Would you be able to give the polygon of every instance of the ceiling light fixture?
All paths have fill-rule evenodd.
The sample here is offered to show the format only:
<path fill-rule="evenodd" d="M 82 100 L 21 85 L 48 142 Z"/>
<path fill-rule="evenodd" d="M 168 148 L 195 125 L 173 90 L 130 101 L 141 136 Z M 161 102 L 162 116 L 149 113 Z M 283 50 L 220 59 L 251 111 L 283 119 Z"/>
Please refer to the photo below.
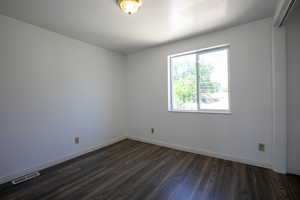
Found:
<path fill-rule="evenodd" d="M 142 5 L 142 1 L 140 0 L 118 0 L 118 3 L 121 9 L 126 13 L 130 15 L 136 13 Z"/>

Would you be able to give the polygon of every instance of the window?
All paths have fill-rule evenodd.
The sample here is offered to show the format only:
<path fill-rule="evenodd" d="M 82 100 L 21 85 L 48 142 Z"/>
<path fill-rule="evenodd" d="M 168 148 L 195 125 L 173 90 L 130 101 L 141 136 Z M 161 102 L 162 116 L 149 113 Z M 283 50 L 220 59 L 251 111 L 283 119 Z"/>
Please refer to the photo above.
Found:
<path fill-rule="evenodd" d="M 229 46 L 214 48 L 191 52 L 178 55 L 169 56 L 169 111 L 189 112 L 230 113 L 229 91 L 229 82 L 228 63 Z"/>

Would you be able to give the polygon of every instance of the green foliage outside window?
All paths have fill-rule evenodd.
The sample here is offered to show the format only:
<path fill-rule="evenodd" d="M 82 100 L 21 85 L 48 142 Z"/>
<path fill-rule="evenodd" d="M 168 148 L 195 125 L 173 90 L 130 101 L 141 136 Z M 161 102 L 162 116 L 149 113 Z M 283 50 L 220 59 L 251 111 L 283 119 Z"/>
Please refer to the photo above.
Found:
<path fill-rule="evenodd" d="M 174 62 L 172 67 L 173 73 L 173 85 L 175 92 L 174 98 L 175 104 L 179 107 L 185 107 L 192 104 L 197 104 L 197 73 L 195 63 L 195 59 L 181 59 Z M 210 94 L 219 92 L 221 89 L 220 83 L 211 80 L 211 76 L 214 70 L 214 66 L 210 65 L 211 64 L 200 63 L 201 65 L 199 68 L 199 83 L 200 101 L 204 103 L 208 103 L 210 102 L 209 98 L 208 98 Z"/>

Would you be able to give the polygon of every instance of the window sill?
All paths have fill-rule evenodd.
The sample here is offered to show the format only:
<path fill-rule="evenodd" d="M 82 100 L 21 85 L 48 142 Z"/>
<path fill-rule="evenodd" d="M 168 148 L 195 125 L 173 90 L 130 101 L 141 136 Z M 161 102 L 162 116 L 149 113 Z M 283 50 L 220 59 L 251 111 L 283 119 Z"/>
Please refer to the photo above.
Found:
<path fill-rule="evenodd" d="M 192 113 L 207 114 L 219 114 L 226 115 L 230 115 L 233 113 L 229 110 L 203 110 L 195 111 L 191 111 L 185 110 L 187 111 L 172 110 L 168 110 L 168 112 L 181 113 Z"/>

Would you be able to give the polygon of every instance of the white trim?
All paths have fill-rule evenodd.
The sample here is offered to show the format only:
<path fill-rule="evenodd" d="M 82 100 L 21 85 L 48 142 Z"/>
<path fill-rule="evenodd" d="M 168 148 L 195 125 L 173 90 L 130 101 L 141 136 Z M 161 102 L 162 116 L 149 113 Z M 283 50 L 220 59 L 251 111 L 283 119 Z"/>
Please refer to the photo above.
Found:
<path fill-rule="evenodd" d="M 273 19 L 273 23 L 274 27 L 278 27 L 279 28 L 285 25 L 286 22 L 289 16 L 292 11 L 293 7 L 296 5 L 296 1 L 298 0 L 280 0 L 279 2 L 278 0 L 277 6 Z"/>
<path fill-rule="evenodd" d="M 105 147 L 123 140 L 127 138 L 124 136 L 120 136 L 115 138 L 98 145 L 91 147 L 90 147 L 87 149 L 77 153 L 66 155 L 56 160 L 50 161 L 46 163 L 27 169 L 22 170 L 20 171 L 6 176 L 0 177 L 0 184 L 2 184 L 11 181 L 16 178 L 23 176 L 30 173 L 48 168 L 61 163 L 80 156 L 99 149 Z"/>
<path fill-rule="evenodd" d="M 287 98 L 286 100 L 287 74 L 286 41 L 286 32 L 285 27 L 278 28 L 274 27 L 272 29 L 272 50 L 271 54 L 272 72 L 271 82 L 272 88 L 271 93 L 272 91 L 272 139 L 271 152 L 272 164 L 273 170 L 279 173 L 286 174 L 287 172 Z"/>
<path fill-rule="evenodd" d="M 204 109 L 197 111 L 198 110 L 193 111 L 185 110 L 187 111 L 181 110 L 170 110 L 167 112 L 182 113 L 195 113 L 210 114 L 219 114 L 230 115 L 233 113 L 229 110 L 205 110 Z"/>
<path fill-rule="evenodd" d="M 195 63 L 196 61 L 196 75 L 197 73 L 196 82 L 197 84 L 196 88 L 197 92 L 197 111 L 200 111 L 201 110 L 200 101 L 200 85 L 199 83 L 200 79 L 200 75 L 199 70 L 200 72 L 200 66 L 198 60 L 199 62 L 199 54 L 196 54 L 195 58 L 196 57 Z M 171 80 L 173 80 L 173 75 L 170 76 L 172 76 Z M 173 99 L 173 96 L 169 97 Z M 172 108 L 173 110 L 173 106 L 172 104 Z M 171 65 L 170 67 L 172 67 Z"/>
<path fill-rule="evenodd" d="M 168 112 L 189 113 L 197 113 L 216 114 L 232 114 L 231 109 L 231 82 L 230 78 L 231 54 L 230 55 L 231 49 L 231 45 L 229 44 L 222 44 L 224 45 L 220 45 L 207 48 L 190 51 L 171 55 L 167 56 L 168 76 Z M 224 110 L 220 109 L 200 109 L 199 95 L 199 91 L 198 84 L 199 86 L 198 64 L 197 60 L 199 55 L 204 54 L 210 52 L 217 51 L 219 50 L 227 50 L 227 65 L 228 87 L 228 109 Z M 196 54 L 197 80 L 197 110 L 191 110 L 193 111 L 185 110 L 174 110 L 173 107 L 173 90 L 172 69 L 172 64 L 171 62 L 172 58 L 186 55 L 190 55 L 191 54 Z"/>
<path fill-rule="evenodd" d="M 249 160 L 244 158 L 236 157 L 232 155 L 224 154 L 207 150 L 201 149 L 196 149 L 181 145 L 167 143 L 167 142 L 160 141 L 152 139 L 143 138 L 139 137 L 133 137 L 129 136 L 128 139 L 132 139 L 133 140 L 142 142 L 147 143 L 153 144 L 170 148 L 182 151 L 198 154 L 221 159 L 237 162 L 254 166 L 256 166 L 265 168 L 272 169 L 272 165 L 268 163 L 260 162 L 262 161 L 253 160 Z"/>
<path fill-rule="evenodd" d="M 213 152 L 208 150 L 202 149 L 196 149 L 181 145 L 175 144 L 171 144 L 166 142 L 150 139 L 140 137 L 124 136 L 120 136 L 102 144 L 96 145 L 78 153 L 68 155 L 61 158 L 29 169 L 25 169 L 19 172 L 6 176 L 0 177 L 0 184 L 2 184 L 13 180 L 14 179 L 36 171 L 42 170 L 56 165 L 88 153 L 102 148 L 126 139 L 129 139 L 142 142 L 161 146 L 178 150 L 193 153 L 226 160 L 237 162 L 250 165 L 255 166 L 271 169 L 279 173 L 283 173 L 274 169 L 273 169 L 271 164 L 255 160 L 249 160 L 244 158 L 236 157 L 232 155 L 225 154 L 217 152 Z M 300 170 L 289 169 L 288 172 L 289 173 L 297 175 L 300 175 Z"/>
<path fill-rule="evenodd" d="M 300 170 L 292 169 L 288 169 L 288 173 L 291 174 L 297 175 L 300 176 Z"/>
<path fill-rule="evenodd" d="M 186 55 L 197 53 L 204 52 L 213 51 L 217 49 L 221 49 L 223 48 L 225 49 L 230 47 L 230 44 L 229 43 L 227 44 L 218 45 L 206 48 L 199 49 L 190 51 L 184 52 L 179 53 L 170 55 L 169 54 L 168 59 L 174 57 Z"/>

